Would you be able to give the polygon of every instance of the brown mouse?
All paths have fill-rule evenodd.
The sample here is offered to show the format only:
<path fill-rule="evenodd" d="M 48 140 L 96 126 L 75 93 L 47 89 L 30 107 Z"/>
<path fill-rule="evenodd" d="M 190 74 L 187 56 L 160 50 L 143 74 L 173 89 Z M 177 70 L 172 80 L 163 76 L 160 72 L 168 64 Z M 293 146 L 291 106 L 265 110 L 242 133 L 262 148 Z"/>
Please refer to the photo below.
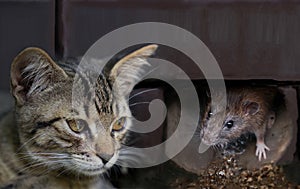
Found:
<path fill-rule="evenodd" d="M 275 112 L 279 102 L 283 95 L 277 88 L 273 87 L 235 87 L 227 89 L 227 102 L 226 107 L 216 103 L 212 106 L 211 102 L 207 105 L 201 126 L 202 126 L 201 131 L 202 142 L 206 145 L 224 147 L 232 141 L 238 138 L 244 134 L 251 133 L 255 134 L 256 138 L 256 157 L 257 155 L 260 162 L 262 158 L 266 159 L 266 150 L 269 151 L 269 147 L 265 143 L 265 133 L 267 129 L 272 127 L 275 121 Z M 225 93 L 217 92 L 217 98 L 215 101 L 219 98 L 224 98 Z"/>

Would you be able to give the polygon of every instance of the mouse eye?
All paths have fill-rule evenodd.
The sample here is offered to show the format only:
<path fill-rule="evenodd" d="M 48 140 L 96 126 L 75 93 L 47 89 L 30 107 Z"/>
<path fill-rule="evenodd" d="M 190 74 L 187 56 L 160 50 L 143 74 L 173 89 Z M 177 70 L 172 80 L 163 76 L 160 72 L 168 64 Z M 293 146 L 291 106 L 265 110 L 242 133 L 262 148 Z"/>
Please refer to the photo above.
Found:
<path fill-rule="evenodd" d="M 209 119 L 213 114 L 210 109 L 207 115 L 207 119 Z"/>
<path fill-rule="evenodd" d="M 234 123 L 234 121 L 232 120 L 230 120 L 225 123 L 225 127 L 229 129 L 233 127 Z"/>

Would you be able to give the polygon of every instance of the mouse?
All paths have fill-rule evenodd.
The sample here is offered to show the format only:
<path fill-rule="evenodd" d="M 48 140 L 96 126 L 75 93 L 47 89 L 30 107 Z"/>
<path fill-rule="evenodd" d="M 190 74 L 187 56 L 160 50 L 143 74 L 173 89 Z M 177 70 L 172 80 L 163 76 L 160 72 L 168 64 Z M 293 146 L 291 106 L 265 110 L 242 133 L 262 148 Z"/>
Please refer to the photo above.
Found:
<path fill-rule="evenodd" d="M 254 134 L 256 139 L 256 149 L 255 154 L 258 158 L 259 161 L 267 158 L 267 153 L 270 149 L 265 142 L 265 136 L 267 129 L 270 129 L 274 125 L 276 117 L 276 109 L 282 101 L 283 95 L 279 89 L 275 87 L 231 87 L 226 89 L 226 92 L 216 92 L 216 99 L 214 99 L 214 105 L 209 98 L 201 124 L 201 129 L 200 134 L 202 142 L 207 145 L 217 147 L 222 149 L 226 148 L 229 144 L 238 139 L 242 136 L 249 133 Z M 226 98 L 227 100 L 226 107 L 220 104 L 215 102 L 222 98 Z"/>

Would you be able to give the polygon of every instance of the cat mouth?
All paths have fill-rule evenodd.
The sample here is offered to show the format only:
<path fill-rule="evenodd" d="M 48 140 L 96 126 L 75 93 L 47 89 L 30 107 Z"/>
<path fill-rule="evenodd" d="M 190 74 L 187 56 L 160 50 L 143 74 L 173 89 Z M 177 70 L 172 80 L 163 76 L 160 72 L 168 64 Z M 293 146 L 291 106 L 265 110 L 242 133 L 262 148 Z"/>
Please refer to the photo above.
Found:
<path fill-rule="evenodd" d="M 105 168 L 105 164 L 101 163 L 95 164 L 96 163 L 86 162 L 80 162 L 77 160 L 75 160 L 75 166 L 74 164 L 75 171 L 80 173 L 84 175 L 90 176 L 94 176 L 102 174 L 106 172 L 108 170 Z"/>
<path fill-rule="evenodd" d="M 68 170 L 74 173 L 89 176 L 95 176 L 100 175 L 108 171 L 111 167 L 115 165 L 119 157 L 119 153 L 120 152 L 116 151 L 111 158 L 107 159 L 97 155 L 89 153 L 66 154 L 50 153 L 35 153 L 35 158 L 38 154 L 40 156 L 38 165 L 49 165 L 53 165 L 53 169 L 56 169 L 58 167 L 65 167 L 62 169 Z M 51 170 L 51 166 L 49 167 Z"/>
<path fill-rule="evenodd" d="M 77 167 L 77 171 L 85 175 L 90 176 L 94 176 L 102 174 L 109 170 L 116 162 L 118 158 L 118 153 L 115 153 L 108 161 L 102 158 L 98 157 L 87 159 L 74 158 L 75 164 L 77 164 L 73 167 Z"/>
<path fill-rule="evenodd" d="M 98 175 L 102 174 L 108 170 L 104 169 L 104 167 L 100 167 L 102 168 L 97 168 L 91 169 L 93 168 L 89 169 L 84 169 L 80 170 L 82 173 L 89 176 Z"/>

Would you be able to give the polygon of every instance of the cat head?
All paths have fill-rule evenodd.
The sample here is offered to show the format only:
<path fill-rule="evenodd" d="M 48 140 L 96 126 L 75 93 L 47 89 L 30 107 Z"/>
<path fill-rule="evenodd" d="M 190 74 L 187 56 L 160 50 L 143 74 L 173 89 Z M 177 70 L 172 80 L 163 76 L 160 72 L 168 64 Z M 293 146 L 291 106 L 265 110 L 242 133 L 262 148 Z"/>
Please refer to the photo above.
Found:
<path fill-rule="evenodd" d="M 118 161 L 121 144 L 127 131 L 131 125 L 131 115 L 127 99 L 134 85 L 139 81 L 149 65 L 146 58 L 154 53 L 157 47 L 156 45 L 148 45 L 126 56 L 117 62 L 107 74 L 98 74 L 94 83 L 95 73 L 89 70 L 79 69 L 65 63 L 59 65 L 51 59 L 46 52 L 38 48 L 28 48 L 22 51 L 14 60 L 11 67 L 11 91 L 16 103 L 16 120 L 18 126 L 21 146 L 19 150 L 29 164 L 24 170 L 30 170 L 40 168 L 52 171 L 68 173 L 79 175 L 94 176 L 103 173 Z"/>

